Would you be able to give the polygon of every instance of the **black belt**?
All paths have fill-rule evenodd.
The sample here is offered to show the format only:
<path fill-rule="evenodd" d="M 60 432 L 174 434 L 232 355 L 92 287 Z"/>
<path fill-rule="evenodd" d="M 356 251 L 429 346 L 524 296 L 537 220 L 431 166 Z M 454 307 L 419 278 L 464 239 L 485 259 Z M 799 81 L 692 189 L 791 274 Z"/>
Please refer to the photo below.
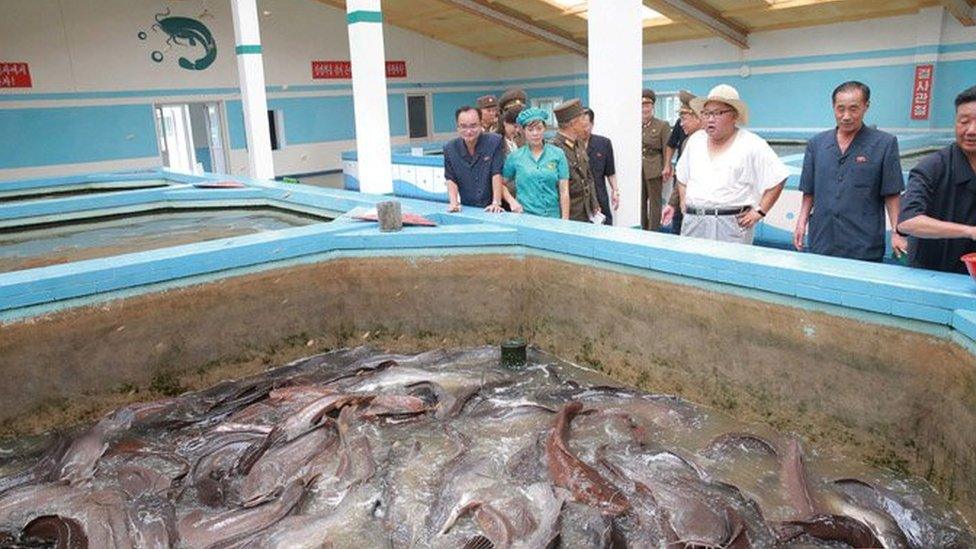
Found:
<path fill-rule="evenodd" d="M 686 214 L 705 216 L 723 216 L 738 215 L 747 212 L 753 208 L 750 206 L 743 206 L 728 208 L 696 208 L 688 206 L 686 209 Z"/>

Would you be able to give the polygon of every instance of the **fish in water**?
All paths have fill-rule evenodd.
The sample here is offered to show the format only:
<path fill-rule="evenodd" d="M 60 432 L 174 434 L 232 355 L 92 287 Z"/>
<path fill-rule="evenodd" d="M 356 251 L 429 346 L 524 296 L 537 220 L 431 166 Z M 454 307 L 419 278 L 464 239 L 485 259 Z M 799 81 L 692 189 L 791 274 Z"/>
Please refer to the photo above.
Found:
<path fill-rule="evenodd" d="M 608 380 L 532 348 L 528 367 L 517 371 L 503 367 L 496 349 L 479 348 L 396 356 L 359 348 L 309 357 L 249 378 L 221 382 L 208 389 L 161 401 L 126 406 L 62 439 L 50 437 L 45 445 L 22 441 L 23 452 L 0 464 L 0 546 L 250 548 L 264 547 L 549 549 L 587 547 L 747 548 L 752 547 L 883 547 L 887 549 L 976 546 L 976 537 L 964 520 L 925 483 L 880 472 L 862 481 L 863 466 L 853 463 L 848 471 L 834 458 L 824 467 L 816 448 L 758 426 L 751 428 L 681 399 L 609 385 Z"/>
<path fill-rule="evenodd" d="M 608 482 L 593 468 L 575 456 L 568 446 L 570 424 L 575 416 L 582 410 L 582 404 L 578 402 L 570 402 L 561 410 L 555 421 L 548 439 L 546 452 L 549 471 L 554 485 L 569 490 L 577 502 L 593 506 L 613 515 L 618 515 L 628 510 L 629 506 L 625 496 Z"/>

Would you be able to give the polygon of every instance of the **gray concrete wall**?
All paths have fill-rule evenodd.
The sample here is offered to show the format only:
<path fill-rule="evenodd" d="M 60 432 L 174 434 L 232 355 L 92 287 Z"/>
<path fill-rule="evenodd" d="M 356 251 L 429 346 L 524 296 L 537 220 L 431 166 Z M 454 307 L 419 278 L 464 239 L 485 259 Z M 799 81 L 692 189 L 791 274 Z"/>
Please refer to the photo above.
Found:
<path fill-rule="evenodd" d="M 976 485 L 976 361 L 970 353 L 946 340 L 912 331 L 552 259 L 498 255 L 344 259 L 223 279 L 213 283 L 117 300 L 0 327 L 0 417 L 3 435 L 21 434 L 85 420 L 121 403 L 207 385 L 219 379 L 242 376 L 329 348 L 370 343 L 382 348 L 414 352 L 436 347 L 496 343 L 512 335 L 522 335 L 535 345 L 648 391 L 674 393 L 748 421 L 802 434 L 820 451 L 926 477 L 973 520 Z"/>

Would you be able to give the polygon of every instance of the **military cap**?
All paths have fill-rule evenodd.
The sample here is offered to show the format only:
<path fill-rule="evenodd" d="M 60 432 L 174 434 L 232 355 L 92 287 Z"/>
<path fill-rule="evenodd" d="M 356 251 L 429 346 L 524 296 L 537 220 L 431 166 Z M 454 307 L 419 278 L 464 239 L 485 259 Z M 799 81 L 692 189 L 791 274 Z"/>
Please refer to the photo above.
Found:
<path fill-rule="evenodd" d="M 526 106 L 528 99 L 525 91 L 519 88 L 510 88 L 502 94 L 499 100 L 499 105 L 501 110 L 504 111 L 517 105 Z"/>
<path fill-rule="evenodd" d="M 643 89 L 642 94 L 642 102 L 646 101 L 655 102 L 656 100 L 656 95 L 654 91 L 650 89 Z"/>
<path fill-rule="evenodd" d="M 558 123 L 562 124 L 568 122 L 585 113 L 582 105 L 580 99 L 575 98 L 564 102 L 556 106 L 553 111 Z"/>
<path fill-rule="evenodd" d="M 479 97 L 476 101 L 476 105 L 478 109 L 483 109 L 495 107 L 498 107 L 498 102 L 495 96 L 490 94 Z"/>

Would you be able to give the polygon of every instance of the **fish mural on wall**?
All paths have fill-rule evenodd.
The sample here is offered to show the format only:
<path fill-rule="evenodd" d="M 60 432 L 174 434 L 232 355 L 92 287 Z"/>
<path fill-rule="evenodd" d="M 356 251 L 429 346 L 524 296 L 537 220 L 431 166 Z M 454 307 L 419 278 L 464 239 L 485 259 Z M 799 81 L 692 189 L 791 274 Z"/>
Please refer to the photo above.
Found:
<path fill-rule="evenodd" d="M 167 49 L 178 46 L 188 49 L 203 49 L 203 55 L 192 59 L 186 56 L 179 56 L 178 65 L 182 68 L 188 70 L 204 70 L 211 66 L 217 57 L 217 47 L 213 35 L 207 26 L 197 19 L 179 16 L 172 16 L 170 8 L 166 8 L 167 11 L 155 14 L 155 22 L 150 29 L 154 32 L 163 32 L 166 36 Z M 163 51 L 155 50 L 150 55 L 151 59 L 158 63 L 164 61 Z M 140 40 L 146 40 L 148 36 L 147 32 L 141 31 L 137 34 Z"/>

